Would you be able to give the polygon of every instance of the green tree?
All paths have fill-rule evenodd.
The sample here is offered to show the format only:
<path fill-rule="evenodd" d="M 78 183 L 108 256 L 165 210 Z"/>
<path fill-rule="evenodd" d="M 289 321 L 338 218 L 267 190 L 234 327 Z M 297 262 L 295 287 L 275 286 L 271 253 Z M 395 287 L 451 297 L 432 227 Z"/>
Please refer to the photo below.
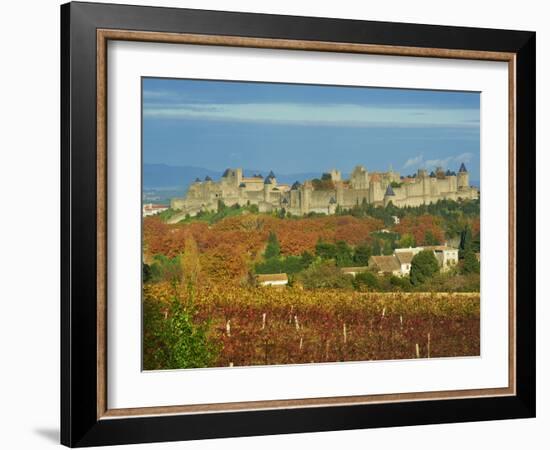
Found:
<path fill-rule="evenodd" d="M 472 250 L 475 252 L 480 252 L 480 233 L 478 232 L 477 234 L 473 236 L 472 245 Z"/>
<path fill-rule="evenodd" d="M 323 259 L 335 259 L 336 257 L 336 246 L 333 244 L 325 242 L 319 240 L 316 245 L 315 249 L 316 253 L 317 256 Z"/>
<path fill-rule="evenodd" d="M 255 272 L 258 274 L 267 274 L 284 273 L 282 261 L 279 258 L 275 257 L 274 258 L 270 258 L 264 261 L 255 265 Z"/>
<path fill-rule="evenodd" d="M 167 310 L 163 310 L 158 301 L 146 300 L 143 305 L 144 333 L 143 347 L 144 355 L 144 366 L 145 370 L 166 369 L 199 368 L 212 366 L 220 350 L 218 345 L 209 336 L 209 323 L 197 324 L 193 320 L 195 313 L 192 303 L 184 304 L 175 296 L 171 301 Z"/>
<path fill-rule="evenodd" d="M 280 247 L 276 234 L 272 232 L 269 233 L 266 249 L 264 255 L 266 259 L 277 257 L 280 255 Z"/>
<path fill-rule="evenodd" d="M 401 237 L 397 242 L 397 248 L 404 248 L 415 247 L 416 243 L 413 235 L 409 233 L 404 233 Z"/>
<path fill-rule="evenodd" d="M 143 283 L 150 281 L 151 277 L 151 268 L 148 264 L 144 263 L 142 263 L 142 277 Z"/>
<path fill-rule="evenodd" d="M 302 264 L 304 268 L 306 268 L 310 266 L 314 259 L 313 255 L 307 251 L 303 251 L 301 255 L 302 260 Z"/>
<path fill-rule="evenodd" d="M 480 273 L 480 265 L 474 252 L 471 248 L 464 252 L 464 256 L 462 268 L 462 272 L 465 274 Z"/>
<path fill-rule="evenodd" d="M 381 255 L 382 248 L 381 247 L 380 242 L 378 239 L 374 239 L 373 241 L 372 248 L 372 255 L 378 256 Z"/>
<path fill-rule="evenodd" d="M 334 261 L 322 261 L 322 260 L 313 263 L 310 267 L 303 271 L 298 276 L 298 278 L 306 289 L 333 288 L 351 289 L 353 286 L 351 276 L 343 274 L 340 269 L 336 266 Z"/>
<path fill-rule="evenodd" d="M 162 281 L 167 281 L 173 284 L 178 284 L 182 278 L 182 270 L 180 261 L 181 257 L 180 255 L 170 258 L 162 254 L 158 254 L 153 257 L 153 262 L 150 266 L 150 276 L 147 280 L 155 282 Z"/>
<path fill-rule="evenodd" d="M 367 271 L 361 272 L 356 274 L 353 280 L 353 284 L 355 289 L 360 290 L 376 290 L 380 288 L 380 283 L 378 277 L 374 273 Z"/>
<path fill-rule="evenodd" d="M 353 256 L 354 263 L 360 266 L 367 266 L 370 258 L 372 254 L 372 249 L 368 244 L 364 243 L 359 245 L 355 248 L 354 257 Z"/>
<path fill-rule="evenodd" d="M 418 285 L 430 278 L 439 271 L 439 264 L 433 252 L 429 250 L 424 250 L 414 256 L 411 262 L 410 280 L 413 285 Z"/>
<path fill-rule="evenodd" d="M 338 241 L 336 244 L 336 262 L 337 266 L 342 267 L 350 267 L 353 261 L 352 256 L 352 250 L 348 244 L 344 241 Z"/>
<path fill-rule="evenodd" d="M 459 258 L 464 258 L 465 253 L 471 250 L 472 248 L 472 240 L 473 242 L 472 232 L 471 228 L 469 224 L 467 224 L 461 234 L 461 239 L 459 249 Z"/>
<path fill-rule="evenodd" d="M 384 241 L 383 250 L 382 248 L 383 255 L 389 255 L 393 254 L 393 249 L 392 244 L 390 240 L 386 240 Z"/>

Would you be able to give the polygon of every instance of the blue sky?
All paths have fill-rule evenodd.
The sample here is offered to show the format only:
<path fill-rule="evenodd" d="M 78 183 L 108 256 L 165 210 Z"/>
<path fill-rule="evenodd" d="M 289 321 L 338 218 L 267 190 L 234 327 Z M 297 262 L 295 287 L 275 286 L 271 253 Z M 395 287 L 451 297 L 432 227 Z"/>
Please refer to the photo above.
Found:
<path fill-rule="evenodd" d="M 462 92 L 264 83 L 143 78 L 143 163 L 199 167 L 221 171 L 228 167 L 239 167 L 284 173 L 323 172 L 335 167 L 348 174 L 356 164 L 362 164 L 369 170 L 387 170 L 390 165 L 404 176 L 421 168 L 432 169 L 439 165 L 456 171 L 464 161 L 474 181 L 479 179 L 480 123 L 480 95 L 476 92 Z"/>

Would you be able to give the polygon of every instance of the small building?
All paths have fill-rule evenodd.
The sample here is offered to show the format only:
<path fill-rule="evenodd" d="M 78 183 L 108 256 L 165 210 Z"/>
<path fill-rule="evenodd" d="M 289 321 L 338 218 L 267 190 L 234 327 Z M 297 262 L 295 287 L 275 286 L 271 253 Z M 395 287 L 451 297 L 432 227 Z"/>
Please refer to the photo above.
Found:
<path fill-rule="evenodd" d="M 401 271 L 401 265 L 398 259 L 395 254 L 393 255 L 371 256 L 369 263 L 369 267 L 374 268 L 379 275 L 388 274 L 399 276 L 403 275 Z"/>
<path fill-rule="evenodd" d="M 359 266 L 357 267 L 343 267 L 341 270 L 342 273 L 347 275 L 351 275 L 354 277 L 359 273 L 366 272 L 369 268 L 365 266 Z"/>
<path fill-rule="evenodd" d="M 415 255 L 411 252 L 396 252 L 395 255 L 400 265 L 401 274 L 404 275 L 409 275 L 410 273 L 412 260 L 414 256 Z"/>
<path fill-rule="evenodd" d="M 402 258 L 403 262 L 409 256 L 400 256 L 406 254 L 411 254 L 410 259 L 422 251 L 427 250 L 431 250 L 438 261 L 440 267 L 442 272 L 449 270 L 454 265 L 458 264 L 458 249 L 444 245 L 438 245 L 434 246 L 425 246 L 394 249 L 394 253 L 398 258 Z M 410 273 L 410 262 L 409 267 L 407 274 Z"/>
<path fill-rule="evenodd" d="M 458 254 L 458 249 L 443 245 L 441 246 L 429 246 L 425 247 L 425 250 L 432 250 L 438 261 L 442 272 L 448 271 L 451 267 L 457 264 L 459 259 Z"/>
<path fill-rule="evenodd" d="M 143 205 L 142 212 L 142 216 L 145 217 L 155 215 L 160 213 L 169 209 L 170 208 L 166 205 L 155 204 L 151 203 L 148 203 Z"/>
<path fill-rule="evenodd" d="M 260 274 L 256 276 L 257 283 L 261 286 L 284 286 L 288 284 L 288 277 L 286 273 L 281 273 L 279 274 Z"/>

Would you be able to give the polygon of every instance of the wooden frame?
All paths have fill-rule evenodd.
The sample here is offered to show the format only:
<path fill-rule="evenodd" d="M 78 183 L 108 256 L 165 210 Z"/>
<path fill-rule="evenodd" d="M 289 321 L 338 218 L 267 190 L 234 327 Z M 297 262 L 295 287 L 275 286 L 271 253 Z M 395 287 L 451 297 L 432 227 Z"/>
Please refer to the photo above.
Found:
<path fill-rule="evenodd" d="M 328 430 L 535 416 L 534 325 L 535 321 L 533 253 L 528 250 L 534 247 L 534 157 L 535 33 L 283 16 L 77 3 L 62 6 L 62 290 L 62 444 L 77 446 Z M 393 55 L 506 61 L 509 67 L 509 168 L 510 184 L 509 251 L 509 388 L 325 398 L 187 406 L 183 405 L 127 409 L 109 409 L 106 400 L 106 244 L 107 240 L 106 219 L 106 156 L 107 116 L 106 53 L 108 40 L 120 40 Z M 284 29 L 305 31 L 279 32 Z"/>

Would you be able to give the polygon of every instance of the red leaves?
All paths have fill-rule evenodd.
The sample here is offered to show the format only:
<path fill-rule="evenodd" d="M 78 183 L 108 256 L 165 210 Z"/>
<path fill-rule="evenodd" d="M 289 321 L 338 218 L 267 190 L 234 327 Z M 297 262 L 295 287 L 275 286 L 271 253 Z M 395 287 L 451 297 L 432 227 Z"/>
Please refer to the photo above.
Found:
<path fill-rule="evenodd" d="M 318 362 L 406 359 L 415 358 L 417 343 L 421 359 L 428 356 L 428 335 L 430 335 L 430 357 L 472 356 L 480 354 L 479 294 L 397 294 L 379 293 L 363 294 L 351 291 L 334 290 L 302 291 L 291 289 L 249 289 L 219 283 L 197 288 L 196 321 L 210 321 L 214 338 L 224 345 L 215 367 L 234 365 L 296 364 Z M 158 284 L 145 286 L 145 297 L 162 302 L 169 298 L 170 287 Z M 230 320 L 230 336 L 227 332 L 227 324 Z"/>
<path fill-rule="evenodd" d="M 424 215 L 422 216 L 409 216 L 402 218 L 400 224 L 395 226 L 395 231 L 402 235 L 406 233 L 412 234 L 416 241 L 416 245 L 433 245 L 435 242 L 429 242 L 429 233 L 431 233 L 433 239 L 438 243 L 442 244 L 444 241 L 444 231 L 440 224 L 440 220 L 436 217 L 429 215 Z"/>

